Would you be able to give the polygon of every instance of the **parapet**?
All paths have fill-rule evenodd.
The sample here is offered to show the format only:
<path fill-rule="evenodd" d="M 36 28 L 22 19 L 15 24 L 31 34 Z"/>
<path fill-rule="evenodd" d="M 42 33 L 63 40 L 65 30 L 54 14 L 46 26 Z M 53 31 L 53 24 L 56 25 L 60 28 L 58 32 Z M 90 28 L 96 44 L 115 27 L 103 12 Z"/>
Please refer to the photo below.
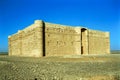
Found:
<path fill-rule="evenodd" d="M 25 32 L 27 32 L 33 30 L 35 28 L 39 27 L 43 27 L 43 21 L 41 20 L 36 20 L 35 19 L 34 24 L 31 25 L 24 29 L 22 30 Z"/>
<path fill-rule="evenodd" d="M 74 28 L 76 33 L 80 34 L 81 32 L 80 28 L 81 29 L 80 27 L 76 27 Z"/>
<path fill-rule="evenodd" d="M 41 20 L 36 20 L 35 19 L 34 24 L 39 24 L 39 25 L 43 24 L 43 21 Z"/>
<path fill-rule="evenodd" d="M 108 37 L 109 37 L 110 33 L 109 32 L 105 32 L 105 36 Z"/>
<path fill-rule="evenodd" d="M 8 36 L 8 38 L 11 38 L 11 36 Z"/>

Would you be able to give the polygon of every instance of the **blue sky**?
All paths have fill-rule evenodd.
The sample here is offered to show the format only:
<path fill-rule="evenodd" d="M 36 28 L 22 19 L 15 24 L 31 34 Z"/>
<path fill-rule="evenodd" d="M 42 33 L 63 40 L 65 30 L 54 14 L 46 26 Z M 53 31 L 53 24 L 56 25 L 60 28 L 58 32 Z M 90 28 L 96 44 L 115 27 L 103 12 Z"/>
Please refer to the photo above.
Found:
<path fill-rule="evenodd" d="M 110 32 L 110 39 L 111 49 L 114 50 L 120 50 L 120 7 L 119 0 L 0 0 L 0 51 L 8 51 L 8 35 L 10 35 L 17 32 L 17 31 L 26 27 L 33 23 L 35 19 L 41 19 L 47 22 L 55 23 L 60 24 L 75 26 L 84 26 L 88 28 L 97 30 L 108 31 Z"/>

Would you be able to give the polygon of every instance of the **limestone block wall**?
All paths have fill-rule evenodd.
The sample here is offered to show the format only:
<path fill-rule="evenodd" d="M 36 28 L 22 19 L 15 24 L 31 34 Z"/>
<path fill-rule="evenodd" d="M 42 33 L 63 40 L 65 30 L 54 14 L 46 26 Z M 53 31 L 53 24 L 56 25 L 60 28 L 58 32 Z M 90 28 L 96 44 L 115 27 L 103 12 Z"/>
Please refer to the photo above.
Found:
<path fill-rule="evenodd" d="M 72 27 L 68 26 L 70 27 L 66 26 L 58 25 L 57 24 L 45 23 L 45 42 L 46 56 L 56 56 L 71 55 L 77 55 L 75 54 L 80 55 L 81 53 L 80 54 L 81 50 L 81 44 L 80 39 L 81 41 L 80 37 L 81 39 L 80 34 L 80 29 L 76 29 Z"/>
<path fill-rule="evenodd" d="M 105 33 L 106 43 L 106 53 L 109 54 L 110 54 L 110 33 L 108 32 Z"/>
<path fill-rule="evenodd" d="M 62 25 L 55 24 L 44 22 L 40 20 L 36 20 L 33 24 L 22 30 L 20 30 L 15 34 L 14 34 L 8 38 L 9 40 L 9 55 L 22 56 L 42 57 L 45 56 L 60 56 L 69 55 L 94 54 L 103 54 L 110 53 L 110 45 L 109 32 L 103 32 L 94 30 L 90 30 L 85 28 L 79 27 L 74 27 Z"/>
<path fill-rule="evenodd" d="M 89 37 L 88 35 L 89 39 L 88 37 L 89 41 L 88 39 L 89 47 L 89 54 L 103 54 L 110 53 L 109 50 L 110 50 L 109 45 L 110 44 L 109 39 L 109 33 L 98 31 L 93 30 L 89 30 Z"/>
<path fill-rule="evenodd" d="M 30 56 L 39 57 L 43 56 L 43 47 L 42 42 L 43 44 L 43 38 L 42 33 L 43 35 L 42 31 L 43 33 L 43 27 L 42 29 L 43 25 L 43 22 L 41 21 L 34 21 L 36 22 L 23 30 L 17 32 L 19 33 L 13 35 L 10 37 L 9 38 L 9 54 L 11 55 L 26 56 Z"/>
<path fill-rule="evenodd" d="M 9 55 L 21 55 L 21 39 L 19 38 L 21 38 L 18 33 L 13 35 L 11 36 L 13 37 L 9 37 Z"/>

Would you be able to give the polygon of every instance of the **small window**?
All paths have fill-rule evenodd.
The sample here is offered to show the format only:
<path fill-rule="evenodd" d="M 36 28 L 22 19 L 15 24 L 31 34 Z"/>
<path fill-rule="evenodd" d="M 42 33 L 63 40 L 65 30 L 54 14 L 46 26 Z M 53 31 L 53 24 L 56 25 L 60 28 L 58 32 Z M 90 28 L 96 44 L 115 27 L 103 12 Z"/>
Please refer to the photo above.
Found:
<path fill-rule="evenodd" d="M 45 29 L 48 31 L 49 29 L 50 28 Z"/>
<path fill-rule="evenodd" d="M 48 37 L 50 37 L 50 34 L 48 34 Z"/>
<path fill-rule="evenodd" d="M 59 42 L 60 41 L 57 41 L 57 45 Z"/>
<path fill-rule="evenodd" d="M 71 42 L 71 45 L 73 45 L 73 42 Z"/>
<path fill-rule="evenodd" d="M 48 43 L 47 41 L 48 45 L 50 44 L 49 40 Z"/>

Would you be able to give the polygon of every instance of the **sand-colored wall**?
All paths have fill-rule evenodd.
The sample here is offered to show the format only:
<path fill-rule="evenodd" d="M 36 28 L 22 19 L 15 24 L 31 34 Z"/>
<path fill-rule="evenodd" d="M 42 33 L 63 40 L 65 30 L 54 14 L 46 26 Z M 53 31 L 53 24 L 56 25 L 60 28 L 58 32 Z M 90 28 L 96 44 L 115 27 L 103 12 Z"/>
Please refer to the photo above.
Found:
<path fill-rule="evenodd" d="M 80 34 L 80 29 L 79 27 L 77 31 L 76 29 L 78 28 L 74 29 L 76 28 L 68 26 L 56 25 L 58 24 L 45 23 L 45 28 L 46 26 L 45 31 L 45 42 L 46 56 L 56 56 L 71 55 L 80 55 L 81 49 Z"/>
<path fill-rule="evenodd" d="M 104 32 L 93 30 L 89 30 L 89 37 L 88 35 L 89 39 L 88 37 L 89 41 L 88 39 L 89 47 L 89 54 L 103 54 L 110 53 L 110 49 L 109 44 L 110 44 L 109 39 L 109 33 L 108 32 Z"/>
<path fill-rule="evenodd" d="M 109 32 L 105 32 L 105 37 L 106 35 L 105 39 L 106 37 L 105 41 L 106 39 L 106 53 L 109 54 L 110 54 L 110 33 Z"/>
<path fill-rule="evenodd" d="M 12 37 L 9 37 L 9 55 L 21 55 L 21 42 L 19 34 L 16 34 L 12 35 Z"/>
<path fill-rule="evenodd" d="M 42 26 L 43 27 L 42 21 L 36 21 L 35 24 L 33 24 L 23 30 L 17 32 L 17 34 L 15 34 L 10 37 L 9 38 L 9 54 L 11 55 L 26 56 L 30 56 L 39 57 L 43 56 L 43 49 L 42 49 L 43 47 L 42 42 L 43 44 L 42 39 L 43 41 L 42 36 L 43 38 L 42 33 L 43 35 L 42 30 L 43 32 L 42 28 L 43 30 Z"/>
<path fill-rule="evenodd" d="M 94 54 L 103 54 L 110 53 L 110 45 L 109 36 L 109 32 L 104 32 L 93 30 L 91 30 L 79 27 L 74 27 L 62 25 L 55 24 L 44 22 L 40 20 L 36 20 L 33 24 L 22 30 L 20 30 L 15 34 L 14 34 L 8 38 L 9 40 L 9 55 L 26 56 L 38 57 L 49 56 L 62 56 L 69 55 Z M 82 31 L 82 29 L 85 29 L 85 31 Z"/>

